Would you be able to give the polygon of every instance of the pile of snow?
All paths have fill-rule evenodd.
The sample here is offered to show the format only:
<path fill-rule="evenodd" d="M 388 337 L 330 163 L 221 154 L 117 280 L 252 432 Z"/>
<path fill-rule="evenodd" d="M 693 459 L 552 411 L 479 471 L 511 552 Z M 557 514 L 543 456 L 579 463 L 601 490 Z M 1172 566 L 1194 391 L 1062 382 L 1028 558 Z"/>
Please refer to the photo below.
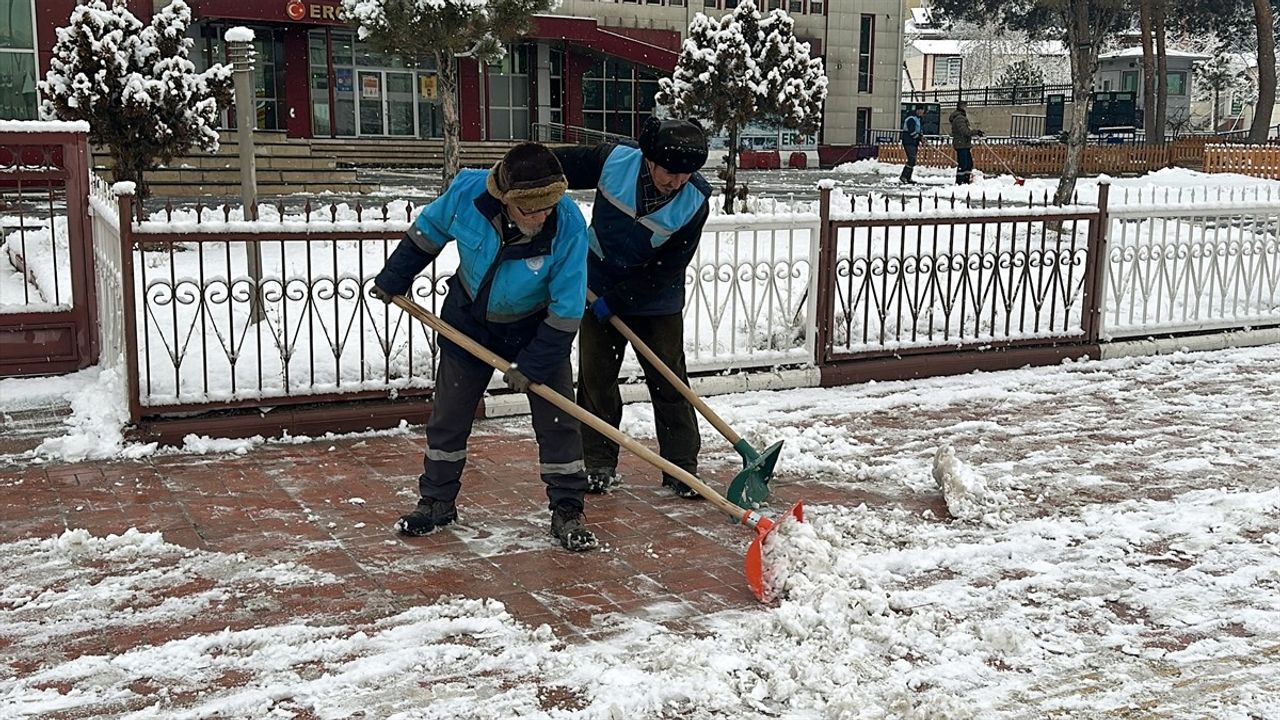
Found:
<path fill-rule="evenodd" d="M 934 457 L 932 475 L 944 497 L 949 513 L 956 519 L 970 521 L 987 520 L 991 522 L 995 521 L 999 506 L 1006 499 L 1002 494 L 992 491 L 984 477 L 956 457 L 954 449 L 948 445 L 939 448 Z"/>
<path fill-rule="evenodd" d="M 37 456 L 49 460 L 78 461 L 118 457 L 125 458 L 139 458 L 155 453 L 157 443 L 125 443 L 124 428 L 130 419 L 124 380 L 121 368 L 109 368 L 101 371 L 92 385 L 85 386 L 71 398 L 72 416 L 63 422 L 69 429 L 64 436 L 45 439 L 35 450 Z"/>

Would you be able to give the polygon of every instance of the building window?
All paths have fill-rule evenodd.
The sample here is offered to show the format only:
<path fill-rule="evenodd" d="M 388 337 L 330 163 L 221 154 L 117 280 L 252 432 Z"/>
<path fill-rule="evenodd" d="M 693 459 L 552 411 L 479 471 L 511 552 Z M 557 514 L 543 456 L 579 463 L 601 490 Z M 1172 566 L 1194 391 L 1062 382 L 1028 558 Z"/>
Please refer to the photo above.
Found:
<path fill-rule="evenodd" d="M 338 30 L 312 30 L 308 35 L 309 82 L 313 134 L 320 136 L 367 136 L 442 137 L 443 119 L 437 88 L 434 61 L 429 57 L 416 58 L 409 62 L 377 53 L 367 44 L 357 40 L 352 32 Z M 329 65 L 329 47 L 332 51 L 332 74 Z"/>
<path fill-rule="evenodd" d="M 654 97 L 658 89 L 658 76 L 650 70 L 638 68 L 622 61 L 611 59 L 599 59 L 594 62 L 583 76 L 583 123 L 585 127 L 619 135 L 634 137 L 640 122 L 654 109 Z"/>
<path fill-rule="evenodd" d="M 1166 90 L 1168 95 L 1173 96 L 1181 96 L 1187 94 L 1187 73 L 1183 71 L 1167 72 Z"/>
<path fill-rule="evenodd" d="M 1230 102 L 1230 114 L 1234 116 L 1238 116 L 1242 114 L 1245 106 L 1245 98 L 1244 94 L 1238 91 L 1233 91 Z"/>
<path fill-rule="evenodd" d="M 557 49 L 551 49 L 550 53 L 549 86 L 549 121 L 556 124 L 564 124 L 563 110 L 564 106 L 564 51 Z"/>
<path fill-rule="evenodd" d="M 872 108 L 868 107 L 858 107 L 856 113 L 856 123 L 855 128 L 856 140 L 856 144 L 861 145 L 866 145 L 870 144 L 870 134 L 872 118 Z"/>
<path fill-rule="evenodd" d="M 873 92 L 873 68 L 874 52 L 875 18 L 874 14 L 862 14 L 860 23 L 859 44 L 858 79 L 858 92 Z"/>
<path fill-rule="evenodd" d="M 825 13 L 825 2 L 822 0 L 810 0 L 809 5 L 809 13 L 821 15 Z"/>
<path fill-rule="evenodd" d="M 962 59 L 956 55 L 951 57 L 940 57 L 935 60 L 935 87 L 959 87 L 962 68 Z"/>
<path fill-rule="evenodd" d="M 257 128 L 265 130 L 286 130 L 287 118 L 281 108 L 285 106 L 284 29 L 269 26 L 249 25 L 254 32 L 254 84 Z M 197 38 L 193 46 L 191 60 L 198 71 L 202 72 L 213 64 L 231 62 L 222 37 L 232 25 L 225 23 L 204 23 L 199 26 Z M 232 127 L 235 116 L 234 108 L 228 108 L 224 113 L 222 123 L 224 127 Z"/>
<path fill-rule="evenodd" d="M 703 5 L 707 8 L 718 8 L 718 0 L 704 0 Z"/>
<path fill-rule="evenodd" d="M 788 11 L 792 14 L 799 14 L 803 13 L 804 5 L 804 0 L 789 0 L 788 5 Z"/>
<path fill-rule="evenodd" d="M 1136 71 L 1122 71 L 1120 81 L 1120 91 L 1139 93 L 1139 73 Z"/>
<path fill-rule="evenodd" d="M 529 54 L 530 46 L 526 45 L 509 46 L 502 60 L 488 67 L 489 110 L 488 138 L 492 140 L 528 139 L 530 130 L 529 101 L 530 97 Z"/>
<path fill-rule="evenodd" d="M 0 26 L 0 119 L 34 120 L 38 118 L 37 75 L 32 0 L 0 0 L 0 17 L 7 18 L 7 24 Z"/>

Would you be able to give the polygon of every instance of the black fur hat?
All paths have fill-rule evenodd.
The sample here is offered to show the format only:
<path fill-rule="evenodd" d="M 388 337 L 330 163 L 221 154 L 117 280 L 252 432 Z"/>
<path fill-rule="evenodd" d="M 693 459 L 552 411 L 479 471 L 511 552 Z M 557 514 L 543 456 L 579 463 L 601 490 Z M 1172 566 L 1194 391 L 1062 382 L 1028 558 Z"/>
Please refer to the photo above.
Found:
<path fill-rule="evenodd" d="M 708 146 L 706 135 L 701 126 L 692 120 L 678 119 L 663 120 L 650 116 L 644 121 L 638 140 L 644 157 L 672 173 L 691 173 L 701 169 L 707 160 Z"/>
<path fill-rule="evenodd" d="M 491 169 L 486 183 L 489 193 L 500 200 L 514 204 L 525 212 L 544 209 L 556 205 L 567 189 L 568 184 L 559 161 L 549 149 L 538 143 L 529 142 L 516 145 Z"/>

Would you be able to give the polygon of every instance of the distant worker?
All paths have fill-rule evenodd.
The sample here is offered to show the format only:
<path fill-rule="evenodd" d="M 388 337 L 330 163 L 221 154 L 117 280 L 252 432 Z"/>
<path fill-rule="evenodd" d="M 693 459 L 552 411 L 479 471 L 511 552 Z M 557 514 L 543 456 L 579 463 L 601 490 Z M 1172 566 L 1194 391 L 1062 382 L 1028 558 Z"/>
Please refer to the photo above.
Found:
<path fill-rule="evenodd" d="M 913 173 L 917 160 L 918 150 L 923 138 L 923 130 L 922 119 L 926 110 L 926 106 L 922 104 L 916 106 L 911 114 L 906 117 L 903 124 L 901 139 L 906 157 L 906 163 L 899 181 L 904 184 L 914 184 Z"/>
<path fill-rule="evenodd" d="M 970 184 L 973 169 L 972 146 L 972 138 L 986 135 L 982 130 L 971 130 L 966 110 L 967 103 L 962 100 L 957 102 L 956 108 L 949 117 L 953 147 L 955 149 L 958 166 L 956 180 L 957 184 Z"/>

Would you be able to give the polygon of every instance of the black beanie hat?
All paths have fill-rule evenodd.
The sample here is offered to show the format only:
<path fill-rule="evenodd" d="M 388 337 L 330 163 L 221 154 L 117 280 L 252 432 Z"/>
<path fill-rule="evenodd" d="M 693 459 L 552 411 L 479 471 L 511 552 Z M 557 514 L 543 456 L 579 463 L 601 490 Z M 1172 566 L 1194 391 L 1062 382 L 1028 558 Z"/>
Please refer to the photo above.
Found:
<path fill-rule="evenodd" d="M 679 119 L 660 120 L 650 115 L 644 122 L 639 137 L 639 143 L 643 156 L 671 173 L 691 173 L 701 169 L 707 160 L 708 150 L 707 138 L 701 127 L 695 121 Z"/>

